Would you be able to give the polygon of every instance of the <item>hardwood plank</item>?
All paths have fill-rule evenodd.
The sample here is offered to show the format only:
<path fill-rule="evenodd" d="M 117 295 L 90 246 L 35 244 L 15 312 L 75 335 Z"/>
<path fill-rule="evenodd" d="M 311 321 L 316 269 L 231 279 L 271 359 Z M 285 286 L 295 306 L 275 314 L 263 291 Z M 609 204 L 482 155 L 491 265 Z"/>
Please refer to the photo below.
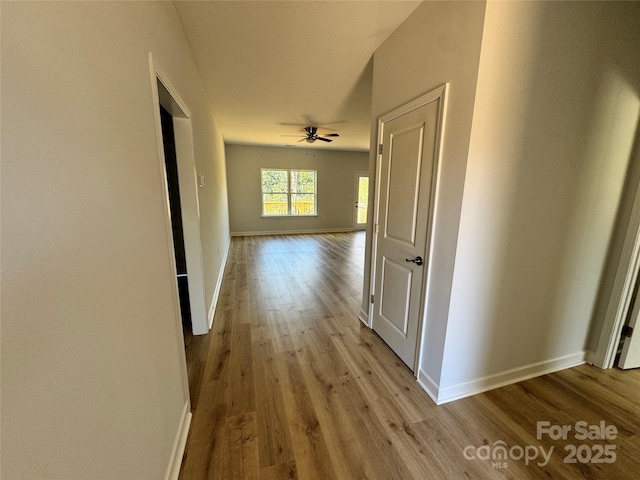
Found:
<path fill-rule="evenodd" d="M 260 474 L 261 480 L 297 480 L 301 477 L 298 476 L 295 462 L 289 462 L 272 466 L 261 469 Z"/>
<path fill-rule="evenodd" d="M 209 359 L 205 367 L 203 375 L 207 382 L 218 380 L 224 377 L 227 371 L 231 353 L 231 340 L 233 316 L 232 311 L 225 310 L 216 313 L 215 317 L 216 327 L 209 332 L 208 336 L 210 336 Z"/>
<path fill-rule="evenodd" d="M 204 335 L 194 336 L 189 328 L 185 328 L 184 331 L 186 360 L 187 364 L 188 380 L 192 410 L 196 408 L 198 400 L 205 368 L 207 362 L 209 345 L 209 335 Z"/>
<path fill-rule="evenodd" d="M 289 321 L 289 329 L 294 347 L 301 361 L 307 362 L 311 362 L 322 353 L 333 352 L 333 345 L 330 335 L 323 329 L 321 320 L 313 309 L 300 312 L 298 317 Z"/>
<path fill-rule="evenodd" d="M 247 414 L 255 411 L 255 387 L 253 371 L 253 359 L 251 331 L 250 325 L 245 323 L 235 323 L 232 328 L 232 335 L 230 352 L 229 371 L 230 399 L 229 414 L 234 415 Z"/>
<path fill-rule="evenodd" d="M 223 470 L 225 478 L 243 480 L 260 480 L 259 455 L 257 441 L 257 428 L 255 411 L 250 413 L 227 417 L 225 426 L 228 432 L 228 437 L 229 455 L 227 467 Z"/>
<path fill-rule="evenodd" d="M 199 478 L 205 479 L 212 478 L 215 471 L 224 463 L 220 460 L 224 454 L 226 430 L 225 422 L 227 414 L 226 384 L 214 381 L 203 385 L 198 408 L 194 413 L 179 478 L 185 480 Z"/>
<path fill-rule="evenodd" d="M 256 408 L 258 431 L 258 440 L 260 463 L 261 468 L 287 463 L 294 460 L 283 399 L 271 341 L 267 340 L 258 345 L 254 344 L 254 370 L 256 403 Z"/>
<path fill-rule="evenodd" d="M 371 463 L 373 478 L 385 479 L 406 478 L 413 478 L 404 462 L 396 461 L 399 457 L 397 449 L 398 445 L 393 442 L 376 416 L 368 400 L 350 376 L 340 377 L 335 387 L 353 428 L 358 434 L 358 438 L 365 451 L 376 453 L 368 455 L 368 459 Z"/>
<path fill-rule="evenodd" d="M 393 384 L 378 376 L 362 351 L 358 348 L 360 344 L 345 342 L 343 338 L 335 336 L 332 338 L 336 351 L 340 356 L 355 380 L 368 398 L 372 400 L 392 395 L 394 393 Z"/>
<path fill-rule="evenodd" d="M 281 383 L 289 428 L 298 473 L 301 478 L 324 480 L 330 478 L 336 478 L 332 465 L 332 461 L 325 442 L 323 431 L 312 402 L 295 352 L 287 352 L 277 355 L 277 365 L 280 373 Z"/>
<path fill-rule="evenodd" d="M 371 466 L 366 460 L 366 455 L 361 445 L 358 437 L 349 420 L 349 416 L 338 396 L 335 385 L 340 379 L 331 375 L 323 362 L 300 363 L 300 366 L 319 422 L 322 427 L 330 457 L 336 474 L 334 478 L 343 479 L 354 479 L 373 478 Z M 349 375 L 348 371 L 342 375 Z"/>

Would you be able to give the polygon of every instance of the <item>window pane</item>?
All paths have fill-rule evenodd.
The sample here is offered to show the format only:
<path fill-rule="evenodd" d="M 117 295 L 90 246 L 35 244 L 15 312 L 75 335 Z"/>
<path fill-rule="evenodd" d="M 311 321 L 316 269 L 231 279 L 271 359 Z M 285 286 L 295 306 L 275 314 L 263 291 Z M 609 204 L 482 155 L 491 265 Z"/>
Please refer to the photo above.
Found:
<path fill-rule="evenodd" d="M 358 190 L 357 219 L 357 224 L 362 224 L 366 223 L 367 219 L 368 198 L 369 178 L 364 176 L 359 178 Z"/>
<path fill-rule="evenodd" d="M 263 194 L 263 215 L 288 215 L 288 194 Z"/>
<path fill-rule="evenodd" d="M 284 193 L 288 192 L 288 172 L 285 170 L 262 170 L 262 193 Z"/>
<path fill-rule="evenodd" d="M 292 206 L 291 211 L 291 215 L 311 215 L 315 214 L 315 194 L 292 194 L 291 197 Z"/>
<path fill-rule="evenodd" d="M 315 193 L 315 171 L 311 171 L 293 170 L 291 173 L 291 193 Z"/>
<path fill-rule="evenodd" d="M 363 207 L 359 207 L 357 211 L 357 223 L 360 224 L 365 224 L 367 221 L 367 207 L 365 206 Z"/>
<path fill-rule="evenodd" d="M 359 177 L 358 194 L 358 202 L 367 205 L 368 201 L 369 181 L 369 177 Z"/>

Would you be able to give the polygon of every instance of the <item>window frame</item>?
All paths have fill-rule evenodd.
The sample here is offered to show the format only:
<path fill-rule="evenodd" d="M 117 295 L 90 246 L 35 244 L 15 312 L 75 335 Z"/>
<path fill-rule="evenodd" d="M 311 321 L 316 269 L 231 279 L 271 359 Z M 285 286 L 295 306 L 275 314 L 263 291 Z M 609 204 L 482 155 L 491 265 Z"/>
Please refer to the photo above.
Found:
<path fill-rule="evenodd" d="M 313 169 L 281 168 L 261 168 L 260 173 L 261 201 L 261 217 L 265 218 L 284 217 L 311 217 L 318 216 L 318 204 L 317 185 L 318 175 L 317 170 Z M 273 171 L 286 172 L 287 176 L 287 192 L 264 192 L 263 173 L 266 171 Z M 313 172 L 313 193 L 292 192 L 292 172 Z M 287 214 L 269 214 L 265 212 L 265 194 L 275 194 L 286 195 L 287 199 Z M 292 195 L 300 194 L 313 195 L 313 213 L 292 213 Z"/>

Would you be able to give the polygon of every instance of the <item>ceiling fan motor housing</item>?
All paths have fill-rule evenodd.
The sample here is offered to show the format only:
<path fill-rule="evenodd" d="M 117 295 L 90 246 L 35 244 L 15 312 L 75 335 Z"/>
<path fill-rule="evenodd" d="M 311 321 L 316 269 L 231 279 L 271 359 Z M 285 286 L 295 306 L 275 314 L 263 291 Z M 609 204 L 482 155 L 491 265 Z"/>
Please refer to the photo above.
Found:
<path fill-rule="evenodd" d="M 306 141 L 309 143 L 313 143 L 317 140 L 321 140 L 325 142 L 331 142 L 332 140 L 323 136 L 318 135 L 317 132 L 318 128 L 313 126 L 305 127 L 307 134 Z M 334 133 L 326 135 L 333 137 L 338 137 L 340 134 Z"/>

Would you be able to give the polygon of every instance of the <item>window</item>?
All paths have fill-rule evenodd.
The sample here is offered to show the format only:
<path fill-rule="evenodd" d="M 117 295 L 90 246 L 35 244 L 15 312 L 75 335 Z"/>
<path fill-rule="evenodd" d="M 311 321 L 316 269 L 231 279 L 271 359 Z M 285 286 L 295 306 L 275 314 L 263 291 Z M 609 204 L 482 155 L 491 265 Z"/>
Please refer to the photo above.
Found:
<path fill-rule="evenodd" d="M 316 215 L 316 182 L 317 172 L 313 170 L 275 169 L 261 169 L 262 206 L 262 216 L 293 216 Z"/>

